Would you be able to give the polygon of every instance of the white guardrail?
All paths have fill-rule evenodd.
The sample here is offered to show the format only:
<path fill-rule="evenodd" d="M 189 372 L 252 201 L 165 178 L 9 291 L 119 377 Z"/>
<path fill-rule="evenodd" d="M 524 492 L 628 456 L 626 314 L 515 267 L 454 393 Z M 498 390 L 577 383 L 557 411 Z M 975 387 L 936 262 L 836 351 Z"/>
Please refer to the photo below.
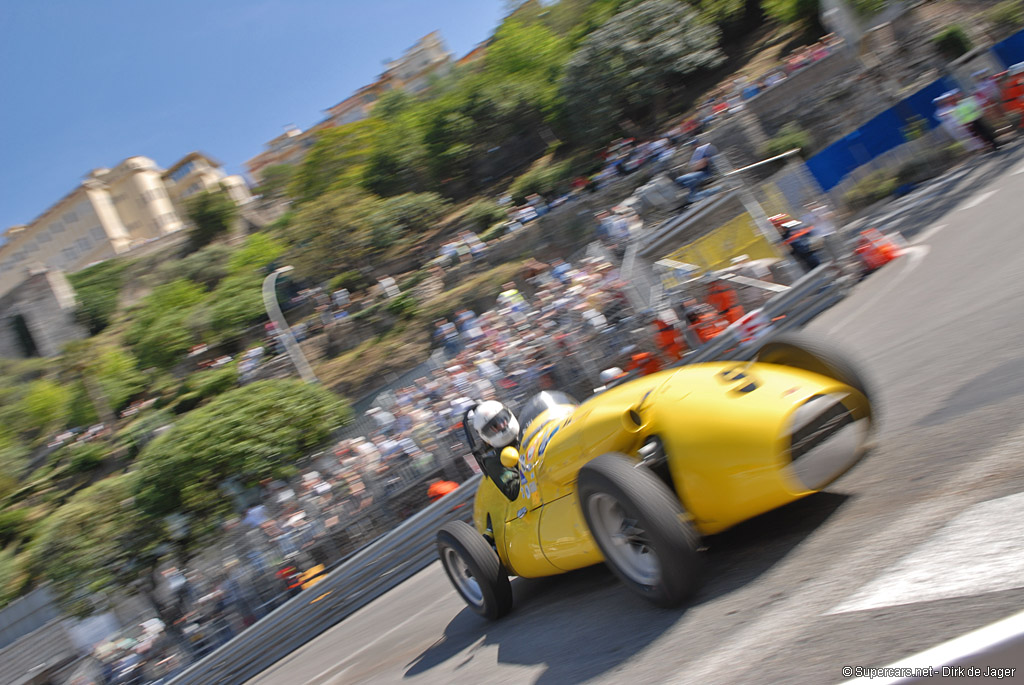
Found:
<path fill-rule="evenodd" d="M 435 533 L 443 524 L 458 519 L 470 521 L 473 501 L 480 475 L 475 475 L 439 501 L 432 504 L 356 554 L 326 575 L 325 579 L 300 593 L 233 639 L 185 670 L 171 681 L 175 685 L 207 685 L 244 682 L 265 670 L 307 642 L 417 573 L 436 559 Z M 844 286 L 835 279 L 835 267 L 827 264 L 807 274 L 790 288 L 769 300 L 762 311 L 770 320 L 782 316 L 773 326 L 772 334 L 801 326 L 844 297 Z M 736 330 L 731 328 L 684 360 L 685 365 L 723 357 L 745 359 L 754 356 L 757 345 L 744 346 Z"/>

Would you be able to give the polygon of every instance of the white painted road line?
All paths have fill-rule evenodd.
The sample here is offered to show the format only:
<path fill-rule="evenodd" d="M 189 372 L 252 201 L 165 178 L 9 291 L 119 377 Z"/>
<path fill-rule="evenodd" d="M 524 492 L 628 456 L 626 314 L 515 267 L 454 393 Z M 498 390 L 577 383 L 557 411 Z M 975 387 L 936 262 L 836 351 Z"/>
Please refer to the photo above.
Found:
<path fill-rule="evenodd" d="M 956 518 L 892 568 L 828 613 L 837 614 L 1008 590 L 1024 586 L 1024 527 L 1020 523 L 1024 518 L 1024 492 L 1002 498 L 983 502 L 972 507 Z"/>
<path fill-rule="evenodd" d="M 1016 175 L 1024 172 L 1024 161 L 1015 167 L 1010 173 L 1010 175 Z"/>
<path fill-rule="evenodd" d="M 981 204 L 997 193 L 999 189 L 993 190 L 975 196 L 956 208 L 958 211 L 972 208 Z"/>
<path fill-rule="evenodd" d="M 910 508 L 904 516 L 873 536 L 871 543 L 837 559 L 825 572 L 807 582 L 781 602 L 762 610 L 759 616 L 734 632 L 715 650 L 683 666 L 683 672 L 667 681 L 671 683 L 689 683 L 735 681 L 761 659 L 777 653 L 783 646 L 805 634 L 808 616 L 825 612 L 835 604 L 835 587 L 851 578 L 867 575 L 867 569 L 896 552 L 938 525 L 950 519 L 973 502 L 965 501 L 981 485 L 987 483 L 1009 463 L 1016 463 L 1024 451 L 1024 429 L 1004 440 L 983 456 L 970 463 L 928 501 Z M 772 573 L 785 574 L 790 571 L 785 563 L 775 567 Z M 809 545 L 815 534 L 803 542 Z"/>
<path fill-rule="evenodd" d="M 1020 637 L 1024 634 L 1024 611 L 912 656 L 885 667 L 891 671 L 920 670 L 928 669 L 939 670 L 943 666 L 958 664 Z M 863 677 L 846 681 L 842 685 L 890 685 L 902 682 L 907 678 Z"/>

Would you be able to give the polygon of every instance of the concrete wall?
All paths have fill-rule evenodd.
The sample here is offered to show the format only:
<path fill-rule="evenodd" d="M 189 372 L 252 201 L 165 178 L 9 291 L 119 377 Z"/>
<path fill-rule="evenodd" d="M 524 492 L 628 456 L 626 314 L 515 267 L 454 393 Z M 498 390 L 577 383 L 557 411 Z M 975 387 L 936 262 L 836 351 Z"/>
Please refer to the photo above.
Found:
<path fill-rule="evenodd" d="M 48 587 L 44 586 L 16 600 L 0 611 L 0 650 L 24 636 L 40 628 L 61 616 L 54 597 Z"/>
<path fill-rule="evenodd" d="M 776 88 L 786 89 L 781 93 L 775 93 L 773 89 L 751 101 L 751 105 L 769 138 L 778 135 L 787 124 L 793 123 L 810 134 L 815 148 L 821 148 L 856 129 L 894 104 L 894 100 L 886 95 L 878 75 L 861 68 L 859 64 L 842 53 L 838 53 L 798 73 Z"/>
<path fill-rule="evenodd" d="M 40 356 L 57 356 L 68 342 L 87 337 L 87 332 L 75 319 L 76 304 L 73 290 L 62 272 L 41 270 L 30 274 L 25 280 L 0 299 L 0 357 L 20 358 L 25 355 L 13 324 L 15 317 L 22 316 Z"/>

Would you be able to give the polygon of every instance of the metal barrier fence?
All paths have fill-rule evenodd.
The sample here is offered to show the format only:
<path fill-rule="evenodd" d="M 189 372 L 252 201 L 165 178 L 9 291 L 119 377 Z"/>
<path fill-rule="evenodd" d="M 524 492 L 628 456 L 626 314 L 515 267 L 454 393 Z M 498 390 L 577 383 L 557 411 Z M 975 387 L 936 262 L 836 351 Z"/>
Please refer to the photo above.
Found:
<path fill-rule="evenodd" d="M 429 565 L 435 560 L 434 534 L 446 522 L 458 519 L 469 520 L 479 474 L 439 501 L 429 506 L 347 560 L 318 584 L 300 593 L 241 634 L 180 674 L 172 682 L 181 685 L 243 682 L 266 669 L 296 649 Z M 765 315 L 776 320 L 772 330 L 776 333 L 801 326 L 844 297 L 844 285 L 835 279 L 835 265 L 827 264 L 806 275 L 790 288 L 771 299 L 764 307 Z M 742 332 L 731 328 L 708 344 L 689 354 L 680 364 L 691 364 L 723 358 L 750 359 L 758 347 L 744 341 Z"/>
<path fill-rule="evenodd" d="M 470 520 L 473 499 L 480 476 L 474 476 L 453 492 L 406 521 L 399 527 L 356 554 L 316 585 L 304 590 L 246 631 L 175 677 L 172 682 L 181 685 L 213 685 L 219 683 L 239 683 L 255 676 L 305 643 L 426 567 L 436 558 L 434 533 L 449 520 Z"/>

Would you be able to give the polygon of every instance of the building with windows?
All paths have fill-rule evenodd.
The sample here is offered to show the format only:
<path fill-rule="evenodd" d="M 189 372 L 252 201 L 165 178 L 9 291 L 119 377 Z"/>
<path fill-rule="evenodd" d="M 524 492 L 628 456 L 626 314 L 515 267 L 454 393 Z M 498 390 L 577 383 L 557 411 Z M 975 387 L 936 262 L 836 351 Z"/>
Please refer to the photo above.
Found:
<path fill-rule="evenodd" d="M 303 130 L 290 125 L 285 132 L 266 143 L 264 151 L 258 155 L 245 162 L 250 178 L 253 182 L 258 184 L 262 179 L 262 172 L 268 167 L 280 164 L 296 164 L 301 162 L 313 141 L 310 136 L 303 136 Z"/>
<path fill-rule="evenodd" d="M 6 242 L 0 246 L 0 298 L 24 280 L 31 271 L 45 267 L 51 271 L 74 272 L 100 261 L 126 253 L 136 247 L 185 228 L 183 203 L 191 193 L 223 186 L 236 203 L 243 204 L 251 197 L 242 177 L 225 175 L 218 162 L 200 152 L 192 152 L 165 172 L 152 160 L 142 156 L 129 157 L 111 169 L 102 168 L 91 171 L 80 184 L 29 224 L 10 228 L 4 235 Z"/>
<path fill-rule="evenodd" d="M 353 95 L 325 111 L 328 121 L 334 126 L 339 126 L 359 121 L 367 118 L 379 99 L 394 87 L 390 81 L 382 77 L 373 83 L 359 89 Z"/>
<path fill-rule="evenodd" d="M 251 180 L 257 184 L 261 182 L 263 172 L 267 167 L 279 164 L 299 164 L 316 141 L 317 133 L 328 128 L 354 123 L 368 117 L 379 99 L 390 90 L 401 90 L 415 94 L 424 92 L 430 85 L 432 79 L 446 74 L 451 70 L 453 63 L 452 56 L 439 33 L 435 31 L 421 38 L 398 59 L 388 63 L 385 70 L 376 81 L 359 89 L 349 97 L 325 111 L 326 117 L 306 132 L 292 126 L 283 134 L 268 142 L 262 152 L 245 163 Z"/>
<path fill-rule="evenodd" d="M 162 181 L 179 216 L 186 217 L 186 204 L 188 199 L 199 192 L 223 189 L 237 205 L 246 204 L 252 197 L 243 179 L 237 175 L 225 175 L 220 162 L 202 152 L 194 151 L 187 155 L 163 172 Z"/>
<path fill-rule="evenodd" d="M 401 90 L 415 94 L 424 91 L 429 87 L 431 79 L 445 76 L 451 69 L 453 60 L 439 32 L 434 31 L 420 39 L 397 60 L 389 64 L 382 78 L 387 80 L 394 89 Z"/>

